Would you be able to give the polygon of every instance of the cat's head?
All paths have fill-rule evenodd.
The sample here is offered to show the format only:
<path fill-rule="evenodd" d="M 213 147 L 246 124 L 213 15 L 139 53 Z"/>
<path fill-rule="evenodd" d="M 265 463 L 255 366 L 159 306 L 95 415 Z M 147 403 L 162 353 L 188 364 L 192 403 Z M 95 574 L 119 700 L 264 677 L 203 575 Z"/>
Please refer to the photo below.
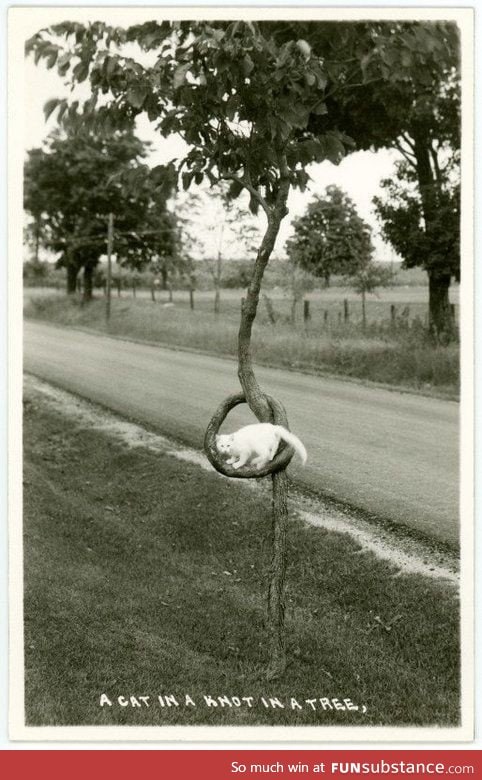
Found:
<path fill-rule="evenodd" d="M 230 454 L 233 441 L 234 438 L 232 434 L 222 434 L 220 435 L 216 435 L 216 444 L 218 451 L 222 454 Z"/>

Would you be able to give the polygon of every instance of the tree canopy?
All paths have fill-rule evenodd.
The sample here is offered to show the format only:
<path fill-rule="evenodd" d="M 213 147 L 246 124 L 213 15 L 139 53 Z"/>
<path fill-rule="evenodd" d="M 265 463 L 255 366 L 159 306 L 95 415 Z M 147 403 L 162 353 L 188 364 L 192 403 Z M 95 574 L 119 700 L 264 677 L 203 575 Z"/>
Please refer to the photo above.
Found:
<path fill-rule="evenodd" d="M 131 131 L 119 130 L 107 135 L 83 128 L 74 123 L 64 131 L 55 131 L 48 139 L 44 147 L 30 150 L 24 167 L 24 207 L 36 222 L 41 220 L 42 228 L 40 239 L 44 247 L 59 255 L 58 264 L 67 267 L 71 288 L 79 269 L 84 268 L 89 276 L 106 248 L 106 222 L 109 212 L 114 212 L 116 225 L 116 251 L 120 261 L 139 268 L 156 254 L 176 252 L 176 232 L 173 218 L 167 210 L 165 196 L 159 192 L 150 176 L 150 170 L 142 161 L 147 152 L 146 146 Z"/>
<path fill-rule="evenodd" d="M 325 284 L 329 285 L 330 277 L 335 274 L 349 275 L 354 273 L 369 262 L 373 252 L 370 227 L 359 215 L 353 202 L 338 186 L 330 185 L 322 195 L 318 195 L 309 203 L 306 213 L 293 222 L 294 236 L 287 241 L 286 248 L 291 261 L 305 270 L 324 280 Z"/>

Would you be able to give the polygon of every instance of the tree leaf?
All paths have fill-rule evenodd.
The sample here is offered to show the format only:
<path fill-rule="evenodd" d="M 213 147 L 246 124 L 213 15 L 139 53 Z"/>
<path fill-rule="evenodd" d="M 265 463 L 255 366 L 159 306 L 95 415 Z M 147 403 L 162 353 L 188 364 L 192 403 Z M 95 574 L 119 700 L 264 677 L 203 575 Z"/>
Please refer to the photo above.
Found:
<path fill-rule="evenodd" d="M 244 75 L 247 77 L 250 75 L 254 68 L 254 63 L 248 53 L 244 57 L 242 62 Z"/>
<path fill-rule="evenodd" d="M 59 98 L 54 98 L 49 100 L 45 103 L 43 111 L 44 111 L 45 120 L 47 121 L 55 110 L 59 105 L 61 101 Z"/>
<path fill-rule="evenodd" d="M 87 77 L 89 73 L 89 64 L 81 61 L 74 67 L 72 74 L 76 81 L 83 82 Z"/>
<path fill-rule="evenodd" d="M 129 104 L 135 108 L 140 109 L 143 105 L 148 93 L 147 88 L 141 85 L 135 85 L 128 88 L 126 95 L 126 99 Z"/>
<path fill-rule="evenodd" d="M 180 65 L 174 70 L 173 77 L 173 88 L 177 89 L 185 83 L 187 74 L 191 67 L 191 63 L 189 62 Z"/>

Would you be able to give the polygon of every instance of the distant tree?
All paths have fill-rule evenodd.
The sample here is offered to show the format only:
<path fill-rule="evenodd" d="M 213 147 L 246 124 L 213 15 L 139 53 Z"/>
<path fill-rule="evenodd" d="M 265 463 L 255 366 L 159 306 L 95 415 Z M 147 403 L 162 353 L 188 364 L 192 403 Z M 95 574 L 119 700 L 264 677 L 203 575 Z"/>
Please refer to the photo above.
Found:
<path fill-rule="evenodd" d="M 45 225 L 42 216 L 42 211 L 41 202 L 39 202 L 38 207 L 33 206 L 34 210 L 31 214 L 31 218 L 24 227 L 24 247 L 30 250 L 30 255 L 32 260 L 37 263 L 41 262 L 40 259 L 40 249 L 44 242 Z"/>
<path fill-rule="evenodd" d="M 356 270 L 353 274 L 349 274 L 345 279 L 346 283 L 357 293 L 361 295 L 362 307 L 362 323 L 364 330 L 366 327 L 366 293 L 374 293 L 381 287 L 390 287 L 393 283 L 394 275 L 391 269 L 370 261 L 365 265 Z"/>
<path fill-rule="evenodd" d="M 49 266 L 47 262 L 38 261 L 35 257 L 30 260 L 23 263 L 23 276 L 24 280 L 31 282 L 35 285 L 46 281 L 49 274 Z"/>
<path fill-rule="evenodd" d="M 313 275 L 305 270 L 298 264 L 289 260 L 287 266 L 286 273 L 284 279 L 284 286 L 291 298 L 290 319 L 292 325 L 296 325 L 297 309 L 299 304 L 303 299 L 306 293 L 314 289 L 315 281 Z"/>
<path fill-rule="evenodd" d="M 338 187 L 334 185 L 328 187 L 323 195 L 317 195 L 308 206 L 306 213 L 293 222 L 294 236 L 286 242 L 286 249 L 290 260 L 315 276 L 323 279 L 325 286 L 329 286 L 330 278 L 333 274 L 349 274 L 364 266 L 369 261 L 373 251 L 370 226 L 358 215 L 354 202 Z"/>
<path fill-rule="evenodd" d="M 430 331 L 437 341 L 448 341 L 455 333 L 449 302 L 448 291 L 451 279 L 460 280 L 460 191 L 457 168 L 451 165 L 450 156 L 444 167 L 439 163 L 437 185 L 430 196 L 435 198 L 434 213 L 430 221 L 426 220 L 422 198 L 412 166 L 406 161 L 397 164 L 394 178 L 382 181 L 384 195 L 374 199 L 377 214 L 381 222 L 383 235 L 400 255 L 406 268 L 421 267 L 428 272 L 430 285 L 429 308 Z"/>
<path fill-rule="evenodd" d="M 190 248 L 205 264 L 214 286 L 214 314 L 220 314 L 221 289 L 226 261 L 230 260 L 233 256 L 254 256 L 260 240 L 260 231 L 253 215 L 237 201 L 230 196 L 230 189 L 226 182 L 222 182 L 206 192 L 191 194 L 177 211 L 183 226 L 183 245 Z"/>
<path fill-rule="evenodd" d="M 166 196 L 157 188 L 149 168 L 140 162 L 147 152 L 146 146 L 129 131 L 116 131 L 107 136 L 71 123 L 64 132 L 56 131 L 49 137 L 44 147 L 30 150 L 24 168 L 24 207 L 38 225 L 41 219 L 42 231 L 38 239 L 42 246 L 58 255 L 58 266 L 67 269 L 67 292 L 75 293 L 77 274 L 83 269 L 85 299 L 91 298 L 94 271 L 100 257 L 106 250 L 106 221 L 110 210 L 115 214 L 116 252 L 123 263 L 138 267 L 148 262 L 155 251 L 173 252 L 173 232 L 165 232 Z"/>

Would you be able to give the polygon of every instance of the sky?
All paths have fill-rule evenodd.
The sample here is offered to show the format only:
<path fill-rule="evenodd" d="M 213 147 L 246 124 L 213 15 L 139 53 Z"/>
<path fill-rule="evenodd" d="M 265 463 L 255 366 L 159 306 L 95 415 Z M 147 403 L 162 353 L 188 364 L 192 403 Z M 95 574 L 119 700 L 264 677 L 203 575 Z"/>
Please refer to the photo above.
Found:
<path fill-rule="evenodd" d="M 390 262 L 398 258 L 390 246 L 385 244 L 380 234 L 380 226 L 374 214 L 372 201 L 374 196 L 381 194 L 380 182 L 391 175 L 399 155 L 393 150 L 382 150 L 378 152 L 363 151 L 350 154 L 337 167 L 329 162 L 311 165 L 308 170 L 312 180 L 304 193 L 292 190 L 288 203 L 289 214 L 283 222 L 275 248 L 275 254 L 284 255 L 284 244 L 292 233 L 291 220 L 303 213 L 314 194 L 321 194 L 328 185 L 337 184 L 352 198 L 360 214 L 372 228 L 376 260 Z M 43 107 L 49 98 L 69 96 L 69 89 L 55 70 L 48 70 L 41 61 L 37 66 L 30 57 L 25 63 L 25 106 L 24 141 L 26 149 L 38 147 L 56 124 L 55 115 L 45 122 Z M 138 118 L 137 133 L 141 139 L 152 142 L 152 154 L 149 162 L 153 165 L 167 162 L 173 158 L 182 156 L 186 146 L 180 137 L 163 138 L 144 115 Z M 102 8 L 95 12 L 90 21 L 101 18 L 108 23 L 122 24 L 122 9 L 117 9 L 116 15 L 110 8 Z M 218 240 L 213 230 L 206 230 L 199 224 L 199 237 L 208 253 L 217 246 Z M 58 20 L 59 9 L 44 8 L 41 26 L 46 26 Z M 137 10 L 139 17 L 133 20 L 132 14 L 124 24 L 138 23 L 153 17 L 153 11 L 146 8 Z M 26 38 L 39 30 L 38 17 L 25 25 Z M 64 9 L 65 18 L 74 18 L 74 9 Z M 206 222 L 212 222 L 214 214 L 205 213 Z M 81 94 L 88 95 L 86 85 L 81 85 Z M 262 230 L 264 217 L 260 214 L 259 225 Z"/>

